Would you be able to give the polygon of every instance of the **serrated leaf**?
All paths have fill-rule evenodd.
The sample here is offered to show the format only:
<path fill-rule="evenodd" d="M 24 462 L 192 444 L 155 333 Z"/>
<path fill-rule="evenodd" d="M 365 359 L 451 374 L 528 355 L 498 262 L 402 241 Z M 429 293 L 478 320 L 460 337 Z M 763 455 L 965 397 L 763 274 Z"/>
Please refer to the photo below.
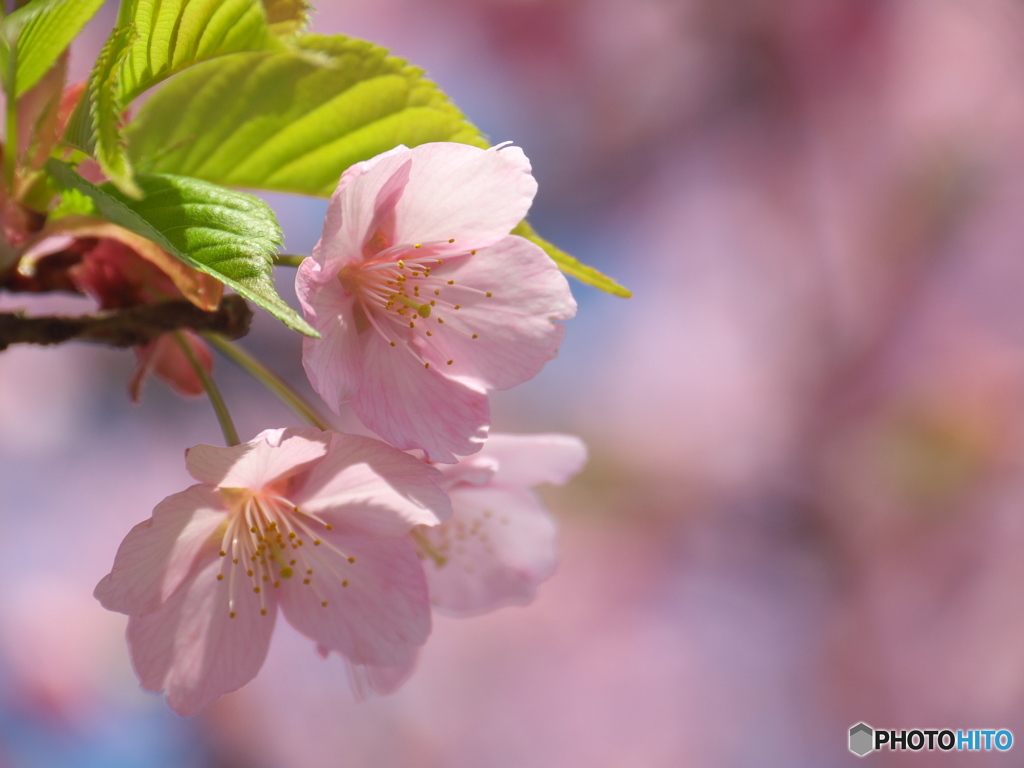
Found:
<path fill-rule="evenodd" d="M 487 140 L 421 71 L 370 43 L 342 36 L 300 35 L 292 51 L 237 54 L 201 64 L 177 76 L 149 99 L 127 130 L 130 156 L 140 168 L 191 176 L 226 185 L 329 197 L 346 168 L 402 144 L 410 146 L 436 141 L 454 141 L 487 148 Z M 621 297 L 631 293 L 597 270 L 583 264 L 541 238 L 524 221 L 521 233 L 542 247 L 564 271 L 586 283 Z"/>
<path fill-rule="evenodd" d="M 145 196 L 139 201 L 122 196 L 112 185 L 94 186 L 63 163 L 52 158 L 47 164 L 47 170 L 58 186 L 87 196 L 103 218 L 150 240 L 189 266 L 211 275 L 269 312 L 290 327 L 308 335 L 318 335 L 296 312 L 279 297 L 271 279 L 273 256 L 281 242 L 280 230 L 270 208 L 256 197 L 199 180 L 168 175 L 140 175 L 135 178 Z"/>
<path fill-rule="evenodd" d="M 541 247 L 552 259 L 562 271 L 574 277 L 580 281 L 606 292 L 624 298 L 630 298 L 633 293 L 612 279 L 593 267 L 587 266 L 541 237 L 535 232 L 528 222 L 524 220 L 512 230 L 512 234 L 519 235 Z"/>
<path fill-rule="evenodd" d="M 122 69 L 118 95 L 126 105 L 144 91 L 170 76 L 202 61 L 234 52 L 262 50 L 278 46 L 269 30 L 262 0 L 125 0 L 120 11 L 119 24 L 133 23 L 138 31 L 138 39 Z"/>
<path fill-rule="evenodd" d="M 423 76 L 423 72 L 368 42 L 339 36 L 300 35 L 295 40 L 296 50 L 236 54 L 200 64 L 174 78 L 148 100 L 127 130 L 130 156 L 141 169 L 199 177 L 220 184 L 329 197 L 344 169 L 403 143 L 409 146 L 435 141 L 458 141 L 487 147 L 487 142 L 438 87 Z"/>
<path fill-rule="evenodd" d="M 140 197 L 142 192 L 133 180 L 133 173 L 122 134 L 121 125 L 123 106 L 118 94 L 118 73 L 138 34 L 133 25 L 126 25 L 113 31 L 98 57 L 86 93 L 82 96 L 90 110 L 95 139 L 95 155 L 104 173 L 124 194 L 136 198 Z"/>
<path fill-rule="evenodd" d="M 12 90 L 17 98 L 37 83 L 68 47 L 71 42 L 102 5 L 104 0 L 34 0 L 3 19 L 1 30 L 6 44 L 6 53 L 0 53 L 0 71 L 7 73 L 7 65 L 12 48 L 15 56 L 14 82 L 13 89 L 8 83 L 8 91 Z"/>

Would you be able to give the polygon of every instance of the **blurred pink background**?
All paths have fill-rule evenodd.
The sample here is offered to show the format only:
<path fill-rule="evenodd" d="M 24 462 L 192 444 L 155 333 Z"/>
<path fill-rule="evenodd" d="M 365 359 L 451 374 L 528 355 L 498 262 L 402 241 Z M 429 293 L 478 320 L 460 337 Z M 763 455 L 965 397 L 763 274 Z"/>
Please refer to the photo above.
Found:
<path fill-rule="evenodd" d="M 560 356 L 532 383 L 493 397 L 496 430 L 575 432 L 591 446 L 591 465 L 571 486 L 544 493 L 561 525 L 562 565 L 534 604 L 467 621 L 439 617 L 415 677 L 396 695 L 355 704 L 339 660 L 319 661 L 310 643 L 282 623 L 258 680 L 186 722 L 138 688 L 123 645 L 124 617 L 105 612 L 90 596 L 124 533 L 166 495 L 189 484 L 181 458 L 186 446 L 221 440 L 206 402 L 184 401 L 152 381 L 138 407 L 124 395 L 132 355 L 82 346 L 9 350 L 0 356 L 0 468 L 5 576 L 0 585 L 0 766 L 109 766 L 558 768 L 840 766 L 858 764 L 847 748 L 847 730 L 861 720 L 880 728 L 1008 728 L 1024 740 L 1024 5 L 1009 0 L 322 0 L 313 31 L 366 36 L 424 68 L 495 141 L 513 140 L 530 155 L 541 190 L 530 218 L 543 235 L 632 288 L 635 298 L 623 301 L 574 283 L 580 306 Z M 297 421 L 222 359 L 216 372 L 244 436 Z M 290 253 L 308 253 L 319 234 L 325 203 L 274 195 Z M 301 386 L 298 338 L 264 316 L 246 345 Z M 1023 745 L 1007 753 L 874 753 L 875 765 L 1010 765 Z M 96 47 L 114 20 L 110 7 L 91 27 Z M 83 44 L 74 59 L 83 73 L 96 49 Z M 281 270 L 281 291 L 291 300 L 290 274 Z"/>

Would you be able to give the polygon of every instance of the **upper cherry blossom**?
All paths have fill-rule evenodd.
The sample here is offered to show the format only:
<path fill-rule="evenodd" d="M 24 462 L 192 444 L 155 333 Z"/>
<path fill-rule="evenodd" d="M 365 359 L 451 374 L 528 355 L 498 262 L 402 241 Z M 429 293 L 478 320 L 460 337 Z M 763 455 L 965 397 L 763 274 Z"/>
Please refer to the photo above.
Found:
<path fill-rule="evenodd" d="M 537 188 L 527 158 L 519 148 L 507 146 L 485 150 L 460 144 L 435 142 L 410 149 L 402 146 L 347 169 L 330 201 L 322 237 L 298 271 L 296 289 L 307 318 L 322 337 L 304 339 L 303 363 L 313 387 L 335 411 L 347 400 L 363 423 L 400 449 L 422 449 L 431 461 L 448 463 L 479 450 L 489 430 L 488 390 L 509 388 L 532 377 L 556 354 L 565 328 L 555 321 L 573 317 L 576 307 L 564 277 L 540 247 L 509 232 L 526 214 Z"/>
<path fill-rule="evenodd" d="M 492 434 L 481 452 L 454 465 L 442 467 L 443 485 L 452 500 L 453 516 L 439 527 L 419 527 L 412 534 L 424 560 L 432 603 L 443 612 L 458 615 L 477 615 L 508 604 L 525 604 L 532 601 L 538 584 L 550 577 L 556 565 L 555 524 L 530 488 L 541 483 L 563 484 L 580 471 L 586 460 L 586 447 L 577 437 L 555 434 L 525 435 Z"/>
<path fill-rule="evenodd" d="M 430 610 L 422 565 L 406 535 L 413 526 L 432 526 L 451 515 L 448 499 L 438 486 L 438 470 L 371 438 L 305 429 L 267 430 L 246 444 L 225 448 L 200 444 L 187 453 L 187 469 L 200 483 L 159 503 L 150 519 L 134 527 L 119 547 L 112 572 L 99 583 L 94 593 L 106 608 L 129 614 L 127 636 L 133 664 L 144 689 L 166 692 L 169 705 L 181 715 L 193 715 L 218 697 L 245 684 L 257 673 L 266 655 L 278 606 L 296 629 L 316 641 L 320 653 L 337 652 L 354 664 L 411 669 L 418 649 L 430 632 Z"/>

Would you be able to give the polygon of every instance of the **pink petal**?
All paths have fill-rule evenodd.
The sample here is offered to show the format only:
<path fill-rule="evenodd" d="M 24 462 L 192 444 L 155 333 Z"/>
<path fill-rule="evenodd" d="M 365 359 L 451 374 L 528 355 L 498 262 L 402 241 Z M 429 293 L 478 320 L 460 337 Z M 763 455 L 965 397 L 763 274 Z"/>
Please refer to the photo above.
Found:
<path fill-rule="evenodd" d="M 492 247 L 479 250 L 476 255 L 457 261 L 456 269 L 438 273 L 456 284 L 443 288 L 442 296 L 448 304 L 458 304 L 460 309 L 435 307 L 434 313 L 445 321 L 433 330 L 431 350 L 419 336 L 422 356 L 434 365 L 443 366 L 445 374 L 478 379 L 489 389 L 506 389 L 536 376 L 544 364 L 556 356 L 564 333 L 564 325 L 552 321 L 569 319 L 575 315 L 576 307 L 566 280 L 550 258 L 537 246 L 519 237 L 508 236 Z"/>
<path fill-rule="evenodd" d="M 188 581 L 156 612 L 130 616 L 127 637 L 133 665 L 144 689 L 155 691 L 165 690 L 169 706 L 180 715 L 192 716 L 221 696 L 240 687 L 253 678 L 262 665 L 268 649 L 276 612 L 274 591 L 265 592 L 258 596 L 252 593 L 248 584 L 235 585 L 234 618 L 229 617 L 229 579 L 216 580 L 221 564 L 215 554 L 213 560 Z M 261 606 L 267 610 L 267 615 L 260 615 Z"/>
<path fill-rule="evenodd" d="M 334 433 L 327 453 L 291 492 L 291 498 L 304 512 L 315 514 L 344 533 L 360 533 L 389 536 L 402 536 L 417 525 L 436 525 L 451 515 L 451 507 L 447 495 L 438 487 L 441 473 L 417 459 L 377 440 L 360 436 Z"/>
<path fill-rule="evenodd" d="M 124 539 L 117 552 L 112 571 L 100 581 L 93 594 L 107 610 L 131 614 L 146 613 L 157 610 L 205 558 L 211 557 L 219 548 L 219 542 L 213 539 L 216 529 L 226 518 L 219 493 L 207 487 L 197 485 L 164 499 L 154 510 L 151 518 L 135 526 Z"/>
<path fill-rule="evenodd" d="M 404 664 L 393 667 L 354 664 L 345 659 L 351 687 L 356 699 L 361 702 L 366 698 L 371 690 L 378 695 L 388 695 L 398 690 L 408 679 L 416 668 L 418 658 L 414 655 Z"/>
<path fill-rule="evenodd" d="M 536 193 L 537 185 L 532 175 L 529 161 L 519 147 L 485 150 L 462 144 L 444 142 L 424 144 L 407 151 L 413 160 L 408 182 L 397 205 L 394 242 L 406 244 L 455 241 L 454 248 L 462 251 L 489 246 L 508 234 L 525 216 Z"/>
<path fill-rule="evenodd" d="M 437 553 L 445 556 L 446 562 L 440 566 L 430 557 L 424 559 L 431 599 L 436 607 L 454 615 L 477 615 L 508 604 L 526 604 L 533 600 L 537 585 L 552 575 L 556 564 L 554 521 L 543 510 L 533 493 L 526 489 L 501 489 L 460 486 L 451 492 L 454 510 L 452 519 L 440 527 L 420 529 Z"/>
<path fill-rule="evenodd" d="M 407 664 L 430 632 L 430 609 L 422 566 L 407 538 L 378 538 L 338 535 L 336 531 L 325 535 L 322 545 L 303 547 L 303 553 L 313 571 L 310 584 L 304 584 L 299 574 L 283 583 L 278 591 L 282 609 L 289 622 L 299 631 L 325 648 L 340 653 L 354 663 L 395 667 Z"/>
<path fill-rule="evenodd" d="M 186 451 L 186 466 L 189 473 L 199 481 L 225 488 L 245 488 L 256 490 L 300 472 L 326 453 L 329 434 L 316 429 L 288 429 L 284 430 L 266 430 L 251 441 L 236 446 L 224 447 L 201 444 Z"/>
<path fill-rule="evenodd" d="M 325 279 L 332 279 L 344 264 L 362 260 L 364 246 L 374 233 L 372 227 L 380 223 L 390 226 L 391 218 L 389 211 L 397 202 L 408 178 L 408 169 L 403 170 L 410 158 L 410 149 L 400 145 L 367 161 L 355 164 L 344 172 L 335 191 L 330 199 L 321 238 L 313 249 L 312 258 L 325 269 Z"/>
<path fill-rule="evenodd" d="M 489 426 L 489 409 L 486 392 L 478 385 L 445 377 L 436 366 L 428 370 L 402 346 L 392 347 L 378 335 L 368 336 L 364 349 L 364 374 L 359 391 L 351 403 L 353 411 L 364 424 L 400 450 L 422 449 L 431 462 L 451 463 L 456 460 L 454 454 L 467 455 L 478 451 L 486 437 Z"/>
<path fill-rule="evenodd" d="M 153 373 L 178 393 L 185 396 L 198 396 L 204 394 L 203 384 L 189 360 L 172 334 L 165 334 L 148 344 L 135 348 L 137 359 L 137 365 L 129 381 L 129 392 L 132 400 L 137 402 L 140 398 L 143 380 L 147 374 Z M 212 369 L 212 355 L 208 346 L 194 334 L 188 331 L 183 331 L 182 336 L 205 371 L 209 374 Z"/>
<path fill-rule="evenodd" d="M 358 331 L 355 325 L 355 302 L 337 279 L 320 283 L 316 262 L 308 258 L 300 265 L 296 279 L 296 290 L 307 321 L 320 333 L 321 338 L 304 337 L 302 352 L 303 365 L 312 387 L 335 412 L 339 412 L 340 405 L 354 395 L 362 374 L 362 354 Z"/>
<path fill-rule="evenodd" d="M 543 483 L 564 484 L 581 470 L 587 459 L 587 450 L 585 444 L 575 436 L 559 434 L 530 434 L 526 435 L 492 434 L 479 457 L 488 458 L 498 463 L 495 483 L 505 487 L 528 487 Z"/>

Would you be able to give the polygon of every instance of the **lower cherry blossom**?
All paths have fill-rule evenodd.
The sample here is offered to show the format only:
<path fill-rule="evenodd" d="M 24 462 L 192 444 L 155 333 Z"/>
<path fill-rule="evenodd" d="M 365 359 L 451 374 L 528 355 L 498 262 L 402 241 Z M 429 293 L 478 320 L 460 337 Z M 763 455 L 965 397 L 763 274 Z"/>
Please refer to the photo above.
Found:
<path fill-rule="evenodd" d="M 451 498 L 453 513 L 451 519 L 437 527 L 417 527 L 413 533 L 425 565 L 432 604 L 445 613 L 467 616 L 484 613 L 509 604 L 527 604 L 533 600 L 537 586 L 552 574 L 556 565 L 555 524 L 531 488 L 542 483 L 563 484 L 580 471 L 586 460 L 586 448 L 578 438 L 561 434 L 523 435 L 492 434 L 481 452 L 454 465 L 441 467 L 444 477 L 442 484 Z"/>
<path fill-rule="evenodd" d="M 226 448 L 200 444 L 187 452 L 187 469 L 199 483 L 160 502 L 150 519 L 134 527 L 120 546 L 112 570 L 94 591 L 105 608 L 129 614 L 127 638 L 133 664 L 145 690 L 165 691 L 170 707 L 182 715 L 192 715 L 222 695 L 245 684 L 256 675 L 266 655 L 278 608 L 295 628 L 315 641 L 320 653 L 338 652 L 352 664 L 411 671 L 418 649 L 430 632 L 430 607 L 422 564 L 406 534 L 415 526 L 435 526 L 451 514 L 449 501 L 439 486 L 440 472 L 419 460 L 371 438 L 308 429 L 267 430 L 248 443 Z"/>

